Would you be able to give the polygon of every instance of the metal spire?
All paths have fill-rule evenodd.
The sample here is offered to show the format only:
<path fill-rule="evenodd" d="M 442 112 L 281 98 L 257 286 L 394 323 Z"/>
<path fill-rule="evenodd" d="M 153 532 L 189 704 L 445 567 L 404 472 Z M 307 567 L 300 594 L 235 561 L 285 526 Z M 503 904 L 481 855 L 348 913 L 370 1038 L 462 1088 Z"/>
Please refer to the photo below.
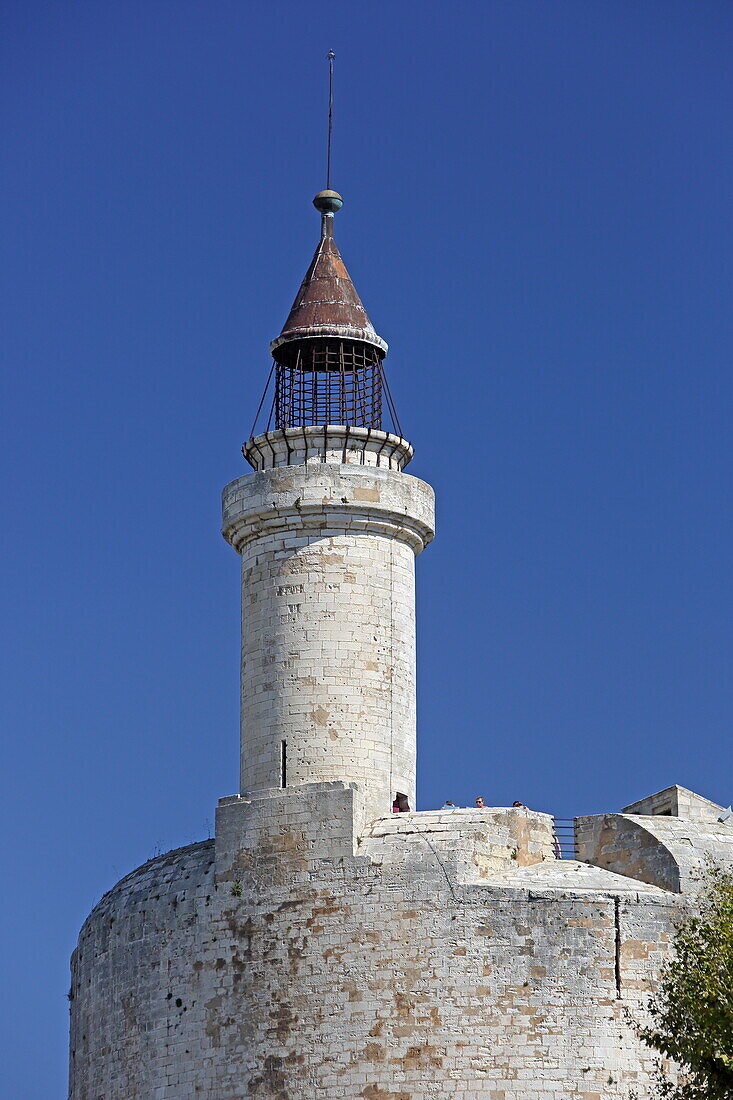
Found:
<path fill-rule="evenodd" d="M 333 216 L 343 205 L 343 200 L 339 194 L 331 189 L 331 162 L 333 119 L 333 65 L 335 54 L 333 50 L 329 50 L 327 57 L 329 68 L 329 92 L 328 115 L 327 152 L 327 170 L 326 189 L 322 191 L 314 198 L 313 203 L 322 215 L 322 236 L 332 236 Z"/>
<path fill-rule="evenodd" d="M 329 99 L 328 122 L 327 159 L 327 171 L 326 190 L 331 190 L 331 151 L 332 139 L 333 117 L 333 65 L 335 54 L 333 50 L 329 50 L 327 57 L 329 64 Z"/>

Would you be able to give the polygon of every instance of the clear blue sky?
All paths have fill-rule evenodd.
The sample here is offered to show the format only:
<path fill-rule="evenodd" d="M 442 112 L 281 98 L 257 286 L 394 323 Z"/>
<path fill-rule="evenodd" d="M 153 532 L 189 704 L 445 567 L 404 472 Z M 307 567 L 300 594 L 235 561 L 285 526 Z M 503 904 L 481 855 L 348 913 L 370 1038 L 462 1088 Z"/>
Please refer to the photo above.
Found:
<path fill-rule="evenodd" d="M 439 536 L 418 563 L 420 805 L 515 798 L 561 816 L 608 810 L 677 781 L 726 804 L 731 800 L 733 601 L 731 492 L 733 177 L 733 8 L 728 1 L 598 2 L 587 0 L 308 4 L 189 0 L 5 0 L 4 25 L 2 517 L 4 652 L 2 666 L 4 901 L 0 913 L 5 975 L 3 1095 L 18 1100 L 65 1096 L 67 958 L 86 912 L 114 881 L 154 853 L 207 836 L 216 799 L 238 786 L 238 559 L 218 534 L 220 488 L 245 470 L 240 453 L 269 367 L 267 342 L 278 332 L 316 243 L 319 223 L 310 199 L 322 187 L 326 50 L 337 51 L 334 184 L 345 197 L 336 237 L 372 319 L 391 347 L 388 365 L 403 428 L 417 449 L 411 472 L 432 482 L 438 494 Z"/>

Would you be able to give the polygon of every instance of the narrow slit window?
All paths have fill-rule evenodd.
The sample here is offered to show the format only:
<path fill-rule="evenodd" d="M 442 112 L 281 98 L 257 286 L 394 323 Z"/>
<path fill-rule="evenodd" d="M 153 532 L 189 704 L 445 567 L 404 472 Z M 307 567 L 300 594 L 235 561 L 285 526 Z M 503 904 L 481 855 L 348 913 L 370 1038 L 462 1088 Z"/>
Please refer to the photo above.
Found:
<path fill-rule="evenodd" d="M 280 771 L 281 773 L 281 788 L 285 788 L 287 784 L 287 756 L 286 741 L 282 739 L 281 744 Z"/>

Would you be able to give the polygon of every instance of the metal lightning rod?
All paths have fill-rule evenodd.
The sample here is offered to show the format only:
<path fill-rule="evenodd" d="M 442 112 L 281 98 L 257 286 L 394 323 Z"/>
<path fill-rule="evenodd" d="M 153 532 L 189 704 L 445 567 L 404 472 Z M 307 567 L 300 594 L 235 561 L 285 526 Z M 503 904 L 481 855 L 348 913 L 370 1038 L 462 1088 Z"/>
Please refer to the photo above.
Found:
<path fill-rule="evenodd" d="M 331 154 L 333 119 L 333 65 L 335 54 L 333 50 L 329 50 L 327 57 L 329 64 L 329 100 L 328 123 L 327 160 L 327 174 L 326 189 L 330 191 L 331 185 Z"/>

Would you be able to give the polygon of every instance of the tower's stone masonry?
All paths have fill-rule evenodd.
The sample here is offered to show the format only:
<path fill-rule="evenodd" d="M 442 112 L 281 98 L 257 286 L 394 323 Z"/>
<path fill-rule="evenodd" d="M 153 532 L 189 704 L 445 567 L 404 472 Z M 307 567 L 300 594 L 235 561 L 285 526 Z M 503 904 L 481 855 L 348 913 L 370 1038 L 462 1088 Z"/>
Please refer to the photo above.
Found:
<path fill-rule="evenodd" d="M 224 490 L 224 535 L 242 555 L 242 792 L 349 777 L 361 785 L 369 819 L 388 813 L 396 790 L 414 799 L 416 742 L 414 558 L 433 536 L 433 490 L 422 481 L 388 468 L 323 461 L 317 464 L 278 466 L 241 477 Z"/>
<path fill-rule="evenodd" d="M 268 430 L 249 439 L 242 450 L 253 471 L 226 486 L 223 502 L 223 535 L 242 557 L 241 792 L 219 802 L 215 839 L 173 851 L 132 872 L 104 897 L 84 924 L 72 961 L 70 1100 L 474 1100 L 628 1100 L 649 1097 L 653 1061 L 633 1027 L 668 948 L 674 924 L 694 902 L 703 857 L 733 863 L 733 832 L 716 805 L 676 786 L 615 813 L 576 819 L 574 859 L 560 859 L 551 816 L 521 807 L 414 812 L 415 778 L 415 558 L 434 536 L 434 502 L 431 487 L 404 472 L 413 450 L 400 431 L 381 364 L 387 348 L 372 326 L 333 241 L 333 216 L 342 199 L 329 190 L 314 200 L 323 215 L 320 243 L 282 332 L 272 345 L 275 390 Z M 382 427 L 383 402 L 392 408 L 395 433 Z"/>
<path fill-rule="evenodd" d="M 669 943 L 674 923 L 693 899 L 586 863 L 553 859 L 551 818 L 521 808 L 412 813 L 378 819 L 359 833 L 365 810 L 358 785 L 333 782 L 222 799 L 218 812 L 216 840 L 169 853 L 128 876 L 103 899 L 83 928 L 73 962 L 71 1096 L 76 1100 L 129 1100 L 133 1097 L 216 1100 L 250 1097 L 296 1100 L 339 1097 L 378 1100 L 484 1097 L 488 1100 L 544 1100 L 648 1097 L 653 1063 L 627 1018 L 642 1017 L 644 999 Z M 716 825 L 722 852 L 729 839 L 726 825 Z M 695 852 L 688 848 L 685 866 L 695 865 Z"/>

